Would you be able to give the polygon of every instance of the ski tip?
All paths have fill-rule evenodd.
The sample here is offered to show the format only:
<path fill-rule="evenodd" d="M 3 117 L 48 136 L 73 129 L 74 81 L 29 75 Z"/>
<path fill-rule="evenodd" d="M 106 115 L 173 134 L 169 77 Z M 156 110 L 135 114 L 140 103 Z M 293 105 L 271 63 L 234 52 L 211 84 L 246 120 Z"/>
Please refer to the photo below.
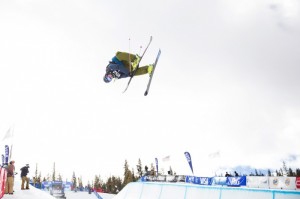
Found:
<path fill-rule="evenodd" d="M 148 91 L 145 91 L 144 96 L 147 96 L 148 95 Z"/>

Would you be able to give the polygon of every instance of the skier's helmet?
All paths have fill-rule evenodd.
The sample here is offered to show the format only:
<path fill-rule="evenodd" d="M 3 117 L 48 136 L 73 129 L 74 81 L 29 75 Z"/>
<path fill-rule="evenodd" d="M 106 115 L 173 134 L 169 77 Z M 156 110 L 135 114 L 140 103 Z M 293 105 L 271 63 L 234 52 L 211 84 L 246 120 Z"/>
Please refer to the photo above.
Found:
<path fill-rule="evenodd" d="M 110 81 L 114 78 L 112 74 L 110 73 L 106 73 L 103 78 L 104 82 L 107 83 L 112 82 Z"/>

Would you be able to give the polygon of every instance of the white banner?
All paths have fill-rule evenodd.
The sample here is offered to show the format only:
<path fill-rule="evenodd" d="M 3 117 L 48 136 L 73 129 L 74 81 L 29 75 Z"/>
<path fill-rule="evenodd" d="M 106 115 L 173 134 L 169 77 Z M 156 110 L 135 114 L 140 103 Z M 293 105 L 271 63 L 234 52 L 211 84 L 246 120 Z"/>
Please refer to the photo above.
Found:
<path fill-rule="evenodd" d="M 268 177 L 252 176 L 247 176 L 246 179 L 247 179 L 246 186 L 252 188 L 269 188 L 269 179 Z"/>
<path fill-rule="evenodd" d="M 296 177 L 283 177 L 279 176 L 281 177 L 269 177 L 269 182 L 270 188 L 275 189 L 284 189 L 295 190 L 296 188 Z"/>

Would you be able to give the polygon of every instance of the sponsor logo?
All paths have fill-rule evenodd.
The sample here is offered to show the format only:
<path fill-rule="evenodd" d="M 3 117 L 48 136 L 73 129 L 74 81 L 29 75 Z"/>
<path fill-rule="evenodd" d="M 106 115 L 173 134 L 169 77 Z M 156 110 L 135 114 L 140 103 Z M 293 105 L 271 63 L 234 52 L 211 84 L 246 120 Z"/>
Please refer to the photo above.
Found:
<path fill-rule="evenodd" d="M 204 185 L 208 185 L 209 183 L 208 182 L 208 178 L 204 177 L 201 177 L 200 180 L 200 184 Z"/>
<path fill-rule="evenodd" d="M 279 179 L 275 178 L 273 180 L 273 185 L 277 186 L 278 184 L 278 180 Z"/>
<path fill-rule="evenodd" d="M 285 183 L 286 186 L 289 186 L 290 184 L 290 179 L 288 178 L 286 178 Z"/>
<path fill-rule="evenodd" d="M 240 178 L 238 177 L 236 178 L 231 178 L 231 182 L 230 180 L 231 185 L 240 185 Z"/>
<path fill-rule="evenodd" d="M 191 159 L 189 154 L 187 153 L 185 153 L 186 158 L 188 162 L 191 162 Z"/>
<path fill-rule="evenodd" d="M 194 177 L 193 176 L 189 176 L 188 179 L 189 182 L 194 182 Z"/>

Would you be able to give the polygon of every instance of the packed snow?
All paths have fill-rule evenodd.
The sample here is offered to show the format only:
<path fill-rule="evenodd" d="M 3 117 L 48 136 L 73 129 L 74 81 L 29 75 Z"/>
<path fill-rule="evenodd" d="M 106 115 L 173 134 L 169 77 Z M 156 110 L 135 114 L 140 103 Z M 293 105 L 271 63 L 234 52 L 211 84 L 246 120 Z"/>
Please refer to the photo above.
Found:
<path fill-rule="evenodd" d="M 13 195 L 5 194 L 3 197 L 3 199 L 51 199 L 55 199 L 55 197 L 51 196 L 49 192 L 38 189 L 30 185 L 30 189 L 28 190 L 21 190 L 21 181 L 19 178 L 15 178 L 14 190 L 14 194 Z M 80 192 L 66 191 L 65 193 L 67 199 L 97 199 L 97 196 L 93 193 L 89 194 L 88 192 Z M 111 199 L 115 196 L 114 194 L 100 193 L 98 194 L 104 199 Z"/>

